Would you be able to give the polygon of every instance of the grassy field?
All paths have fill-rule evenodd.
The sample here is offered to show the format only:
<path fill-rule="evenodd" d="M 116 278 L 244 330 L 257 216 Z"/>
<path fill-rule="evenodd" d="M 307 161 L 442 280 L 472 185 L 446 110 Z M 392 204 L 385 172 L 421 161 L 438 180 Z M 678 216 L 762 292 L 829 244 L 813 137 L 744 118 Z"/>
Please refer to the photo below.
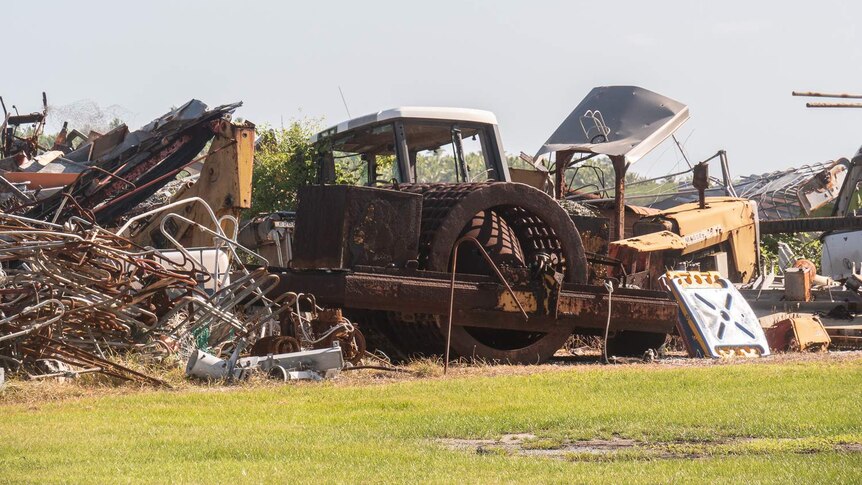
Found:
<path fill-rule="evenodd" d="M 0 406 L 0 482 L 31 482 L 219 482 L 403 483 L 407 482 L 530 483 L 772 483 L 862 483 L 862 358 L 850 358 L 686 367 L 651 365 L 512 368 L 456 369 L 456 376 L 418 379 L 347 378 L 332 383 L 130 392 L 44 402 L 8 400 Z M 638 446 L 607 454 L 575 452 L 546 456 L 526 454 L 533 450 L 548 450 L 582 439 L 634 439 Z M 532 433 L 520 450 L 496 446 L 452 448 L 445 439 L 497 439 L 508 433 Z"/>

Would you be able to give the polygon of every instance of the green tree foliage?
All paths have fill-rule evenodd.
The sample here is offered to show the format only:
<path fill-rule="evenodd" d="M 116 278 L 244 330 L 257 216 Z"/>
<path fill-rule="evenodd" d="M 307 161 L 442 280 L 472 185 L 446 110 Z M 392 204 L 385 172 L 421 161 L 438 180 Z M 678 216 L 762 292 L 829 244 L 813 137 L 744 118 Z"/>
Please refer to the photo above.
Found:
<path fill-rule="evenodd" d="M 819 267 L 822 253 L 822 244 L 820 239 L 811 234 L 803 233 L 795 234 L 764 234 L 761 238 L 761 255 L 763 259 L 774 262 L 778 262 L 778 243 L 782 242 L 787 244 L 793 252 L 797 258 L 807 259 L 813 262 Z"/>
<path fill-rule="evenodd" d="M 335 152 L 335 172 L 336 176 L 335 183 L 349 185 L 365 185 L 367 182 L 369 169 L 367 162 L 358 155 L 352 154 L 342 154 L 339 152 Z M 376 158 L 377 169 L 376 174 L 376 181 L 377 185 L 388 184 L 395 178 L 394 173 L 396 157 L 393 155 L 377 155 Z"/>
<path fill-rule="evenodd" d="M 256 150 L 253 180 L 252 214 L 267 213 L 282 210 L 292 210 L 296 208 L 297 191 L 300 186 L 313 183 L 315 179 L 314 152 L 310 140 L 311 135 L 318 130 L 319 122 L 312 120 L 293 121 L 289 126 L 277 129 L 263 126 L 258 129 L 260 136 Z"/>
<path fill-rule="evenodd" d="M 615 180 L 615 175 L 612 163 L 607 157 L 598 156 L 568 168 L 565 174 L 565 182 L 567 188 L 583 193 L 595 193 L 602 197 L 613 197 Z M 643 195 L 669 193 L 675 192 L 677 187 L 676 181 L 670 178 L 663 180 L 650 180 L 645 176 L 629 169 L 625 175 L 626 187 L 626 195 Z M 533 169 L 530 165 L 518 157 L 509 155 L 507 159 L 510 167 Z"/>
<path fill-rule="evenodd" d="M 446 150 L 438 150 L 434 152 L 424 152 L 416 156 L 417 178 L 422 183 L 454 183 L 457 179 L 457 169 L 454 156 Z M 478 152 L 469 152 L 464 154 L 469 180 L 473 182 L 481 182 L 487 180 L 488 174 L 482 154 Z"/>

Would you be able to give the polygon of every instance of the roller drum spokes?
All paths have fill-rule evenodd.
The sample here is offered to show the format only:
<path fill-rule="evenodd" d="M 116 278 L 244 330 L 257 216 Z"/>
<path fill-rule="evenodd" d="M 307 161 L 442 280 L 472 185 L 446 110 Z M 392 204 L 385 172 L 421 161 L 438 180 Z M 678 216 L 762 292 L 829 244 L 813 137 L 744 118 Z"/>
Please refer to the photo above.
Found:
<path fill-rule="evenodd" d="M 428 184 L 400 185 L 399 190 L 422 194 L 423 198 L 419 261 L 420 269 L 449 273 L 454 245 L 462 236 L 472 236 L 478 240 L 498 267 L 528 267 L 539 260 L 547 261 L 571 283 L 586 283 L 587 265 L 581 238 L 570 217 L 555 201 L 542 192 L 523 184 L 486 182 L 466 184 Z M 527 321 L 523 331 L 458 325 L 457 317 L 452 331 L 451 348 L 454 355 L 479 360 L 516 363 L 538 363 L 550 358 L 563 344 L 572 330 L 565 327 L 549 332 L 533 331 Z M 375 325 L 407 355 L 443 354 L 445 340 L 446 316 L 396 313 L 389 312 L 386 319 L 375 319 Z M 493 274 L 476 249 L 465 246 L 459 251 L 457 273 Z"/>

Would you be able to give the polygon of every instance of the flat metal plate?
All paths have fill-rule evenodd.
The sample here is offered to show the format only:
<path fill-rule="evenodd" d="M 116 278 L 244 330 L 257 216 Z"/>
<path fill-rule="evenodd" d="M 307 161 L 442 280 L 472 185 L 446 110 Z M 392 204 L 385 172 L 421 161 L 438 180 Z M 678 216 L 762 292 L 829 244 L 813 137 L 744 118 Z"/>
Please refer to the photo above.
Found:
<path fill-rule="evenodd" d="M 722 278 L 715 272 L 667 272 L 667 278 L 674 296 L 678 302 L 683 316 L 681 320 L 681 329 L 690 353 L 700 357 L 707 356 L 715 358 L 739 356 L 752 357 L 770 355 L 769 346 L 758 319 L 751 307 L 729 280 Z"/>

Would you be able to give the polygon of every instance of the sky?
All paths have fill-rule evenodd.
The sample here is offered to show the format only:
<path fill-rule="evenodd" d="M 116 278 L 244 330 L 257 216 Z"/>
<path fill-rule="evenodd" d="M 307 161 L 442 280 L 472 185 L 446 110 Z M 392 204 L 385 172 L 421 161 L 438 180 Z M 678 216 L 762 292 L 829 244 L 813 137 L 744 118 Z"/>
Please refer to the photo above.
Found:
<path fill-rule="evenodd" d="M 255 123 L 276 125 L 308 117 L 329 126 L 349 118 L 338 89 L 342 89 L 352 117 L 397 106 L 453 106 L 491 110 L 497 115 L 505 151 L 534 153 L 594 85 L 638 85 L 688 104 L 692 117 L 677 134 L 692 162 L 704 159 L 725 148 L 733 175 L 760 173 L 853 155 L 862 143 L 862 109 L 810 109 L 790 91 L 862 92 L 862 52 L 857 25 L 862 17 L 862 2 L 644 1 L 375 1 L 160 1 L 5 1 L 1 33 L 16 54 L 5 51 L 0 96 L 23 111 L 37 111 L 42 90 L 48 93 L 49 105 L 59 108 L 92 103 L 121 116 L 133 129 L 194 97 L 213 106 L 240 100 L 245 104 L 236 114 Z M 682 158 L 674 146 L 666 142 L 632 169 L 654 177 L 681 168 Z"/>

